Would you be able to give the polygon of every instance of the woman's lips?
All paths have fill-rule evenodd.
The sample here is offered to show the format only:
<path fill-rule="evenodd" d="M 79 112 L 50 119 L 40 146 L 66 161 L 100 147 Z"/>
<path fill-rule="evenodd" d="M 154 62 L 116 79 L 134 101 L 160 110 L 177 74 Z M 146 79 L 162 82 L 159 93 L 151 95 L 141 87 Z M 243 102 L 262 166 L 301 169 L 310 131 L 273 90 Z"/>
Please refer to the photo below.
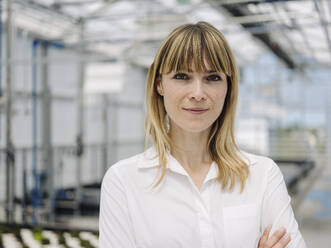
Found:
<path fill-rule="evenodd" d="M 196 108 L 185 108 L 183 109 L 193 114 L 202 114 L 208 111 L 208 109 Z"/>

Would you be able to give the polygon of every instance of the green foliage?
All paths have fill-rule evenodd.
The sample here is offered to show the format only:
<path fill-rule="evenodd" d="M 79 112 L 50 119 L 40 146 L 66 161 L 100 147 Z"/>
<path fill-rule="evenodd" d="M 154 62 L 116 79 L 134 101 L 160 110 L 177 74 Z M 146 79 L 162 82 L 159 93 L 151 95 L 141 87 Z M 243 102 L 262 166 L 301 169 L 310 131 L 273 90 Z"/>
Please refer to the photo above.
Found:
<path fill-rule="evenodd" d="M 90 243 L 89 241 L 85 240 L 80 240 L 80 245 L 85 248 L 94 248 Z"/>
<path fill-rule="evenodd" d="M 41 227 L 37 227 L 33 229 L 33 235 L 34 239 L 38 241 L 43 245 L 45 245 L 50 244 L 50 240 L 42 235 L 42 229 Z"/>
<path fill-rule="evenodd" d="M 33 233 L 41 233 L 43 229 L 40 227 L 34 227 L 32 230 Z"/>
<path fill-rule="evenodd" d="M 33 235 L 34 239 L 40 242 L 42 241 L 43 237 L 41 232 L 34 232 Z"/>
<path fill-rule="evenodd" d="M 1 225 L 3 226 L 0 226 L 0 234 L 3 233 L 11 233 L 11 229 L 9 227 L 5 226 Z"/>
<path fill-rule="evenodd" d="M 46 245 L 50 244 L 50 240 L 47 238 L 43 237 L 41 241 L 41 244 Z"/>
<path fill-rule="evenodd" d="M 79 233 L 79 231 L 74 231 L 70 233 L 73 238 L 76 238 L 80 240 L 80 246 L 84 248 L 95 248 L 88 240 L 84 240 L 80 238 Z"/>
<path fill-rule="evenodd" d="M 59 237 L 58 240 L 59 244 L 62 245 L 66 246 L 66 243 L 63 233 L 61 233 L 57 236 Z"/>
<path fill-rule="evenodd" d="M 96 248 L 87 240 L 82 240 L 81 238 L 80 242 L 80 246 L 86 248 Z"/>
<path fill-rule="evenodd" d="M 3 248 L 2 237 L 2 233 L 0 231 L 0 248 Z"/>
<path fill-rule="evenodd" d="M 74 231 L 70 233 L 72 237 L 77 238 L 79 238 L 79 232 L 78 231 Z"/>

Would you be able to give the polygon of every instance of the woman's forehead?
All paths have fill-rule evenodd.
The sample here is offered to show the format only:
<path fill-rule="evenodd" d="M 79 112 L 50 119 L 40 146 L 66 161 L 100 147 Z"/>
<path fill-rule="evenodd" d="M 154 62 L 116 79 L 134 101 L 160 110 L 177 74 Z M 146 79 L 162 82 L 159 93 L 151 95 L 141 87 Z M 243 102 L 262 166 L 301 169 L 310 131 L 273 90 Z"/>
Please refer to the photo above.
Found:
<path fill-rule="evenodd" d="M 176 69 L 175 67 L 172 71 L 173 72 L 186 72 L 191 73 L 195 72 L 204 73 L 209 73 L 224 72 L 220 69 L 218 69 L 211 66 L 209 64 L 207 61 L 201 61 L 201 64 L 199 65 L 195 65 L 194 63 L 190 63 L 190 65 L 185 68 L 184 66 L 180 68 Z"/>

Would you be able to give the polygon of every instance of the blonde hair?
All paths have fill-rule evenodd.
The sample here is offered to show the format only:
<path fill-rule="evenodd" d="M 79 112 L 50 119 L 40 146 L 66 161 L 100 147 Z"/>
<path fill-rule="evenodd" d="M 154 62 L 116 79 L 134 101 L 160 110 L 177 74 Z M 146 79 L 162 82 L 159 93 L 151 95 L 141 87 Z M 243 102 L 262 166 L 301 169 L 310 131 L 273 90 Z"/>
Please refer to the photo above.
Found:
<path fill-rule="evenodd" d="M 146 133 L 145 142 L 145 149 L 147 149 L 149 137 L 151 138 L 159 158 L 159 169 L 161 169 L 161 174 L 157 182 L 154 187 L 158 186 L 165 176 L 166 170 L 166 153 L 171 151 L 172 143 L 167 129 L 166 112 L 163 101 L 163 97 L 158 94 L 157 89 L 157 81 L 162 74 L 180 71 L 188 71 L 193 64 L 198 72 L 202 72 L 206 71 L 205 60 L 211 68 L 211 69 L 225 73 L 227 77 L 228 89 L 223 109 L 219 117 L 212 125 L 209 136 L 208 147 L 211 158 L 218 165 L 219 173 L 217 179 L 221 184 L 221 188 L 232 190 L 238 179 L 241 186 L 241 191 L 243 191 L 249 172 L 248 166 L 240 156 L 240 152 L 235 142 L 234 135 L 234 129 L 235 113 L 238 95 L 238 72 L 234 57 L 228 44 L 221 32 L 211 25 L 205 22 L 199 22 L 196 24 L 185 24 L 178 27 L 171 32 L 162 43 L 148 72 L 146 88 L 146 103 L 147 111 L 145 121 L 145 129 Z"/>

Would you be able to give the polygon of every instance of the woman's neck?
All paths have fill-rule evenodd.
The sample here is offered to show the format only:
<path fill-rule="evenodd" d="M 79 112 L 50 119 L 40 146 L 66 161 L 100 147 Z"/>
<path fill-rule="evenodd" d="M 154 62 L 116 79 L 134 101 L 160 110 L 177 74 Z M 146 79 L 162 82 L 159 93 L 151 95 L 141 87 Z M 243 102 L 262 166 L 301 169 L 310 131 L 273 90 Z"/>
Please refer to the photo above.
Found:
<path fill-rule="evenodd" d="M 198 133 L 194 132 L 187 132 L 182 129 L 178 127 L 170 128 L 170 136 L 173 142 L 173 146 L 171 149 L 171 155 L 177 159 L 184 168 L 193 171 L 197 171 L 201 169 L 206 166 L 209 167 L 212 161 L 210 157 L 209 152 L 207 146 L 209 130 L 205 130 Z"/>

